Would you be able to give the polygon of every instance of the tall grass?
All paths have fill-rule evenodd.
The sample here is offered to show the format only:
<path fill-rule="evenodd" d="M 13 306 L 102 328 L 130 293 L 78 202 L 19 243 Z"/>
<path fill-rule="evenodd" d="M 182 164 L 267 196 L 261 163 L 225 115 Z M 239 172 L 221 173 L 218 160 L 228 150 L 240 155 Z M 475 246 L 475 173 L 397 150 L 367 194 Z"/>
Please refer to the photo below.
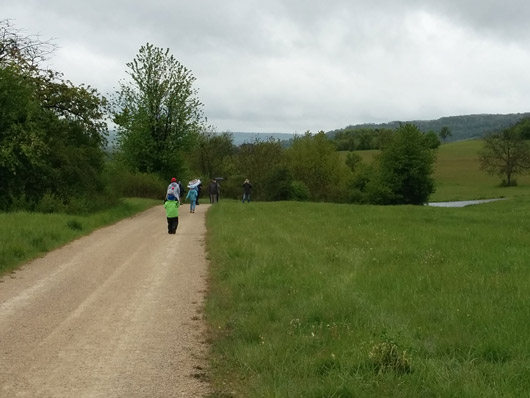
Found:
<path fill-rule="evenodd" d="M 160 201 L 141 199 L 125 199 L 117 205 L 104 211 L 88 215 L 77 216 L 62 214 L 47 214 L 23 212 L 0 213 L 0 276 L 4 273 L 14 269 L 19 265 L 46 252 L 58 247 L 81 236 L 89 233 L 98 228 L 112 223 L 142 211 L 156 204 L 160 204 Z"/>
<path fill-rule="evenodd" d="M 530 199 L 519 198 L 479 206 L 455 209 L 405 206 L 387 207 L 303 203 L 254 203 L 247 205 L 226 200 L 211 208 L 208 215 L 208 251 L 211 262 L 211 284 L 206 313 L 212 329 L 212 375 L 217 397 L 475 397 L 524 396 L 530 389 L 530 331 L 526 324 L 530 318 L 530 279 L 528 275 Z"/>

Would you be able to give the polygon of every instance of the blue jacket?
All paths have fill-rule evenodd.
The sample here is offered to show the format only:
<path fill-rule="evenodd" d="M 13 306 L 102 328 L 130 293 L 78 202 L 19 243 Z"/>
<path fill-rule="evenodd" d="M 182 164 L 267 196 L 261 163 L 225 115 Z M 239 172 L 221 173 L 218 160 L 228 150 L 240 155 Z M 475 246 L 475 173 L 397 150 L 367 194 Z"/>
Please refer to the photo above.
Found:
<path fill-rule="evenodd" d="M 190 199 L 190 201 L 196 201 L 198 194 L 197 190 L 194 188 L 195 189 L 190 189 L 187 194 L 186 199 Z"/>

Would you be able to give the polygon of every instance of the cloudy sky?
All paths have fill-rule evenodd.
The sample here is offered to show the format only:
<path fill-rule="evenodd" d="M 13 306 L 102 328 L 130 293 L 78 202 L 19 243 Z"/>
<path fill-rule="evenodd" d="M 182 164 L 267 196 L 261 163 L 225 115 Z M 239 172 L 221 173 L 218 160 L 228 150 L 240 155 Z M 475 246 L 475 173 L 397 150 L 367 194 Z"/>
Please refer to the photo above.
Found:
<path fill-rule="evenodd" d="M 275 132 L 295 133 L 327 131 L 360 123 L 436 119 L 446 116 L 483 113 L 517 113 L 530 111 L 530 2 L 526 0 L 274 0 L 143 0 L 0 0 L 0 19 L 10 19 L 14 26 L 29 34 L 39 34 L 41 39 L 54 38 L 59 48 L 49 60 L 49 65 L 76 84 L 89 84 L 105 95 L 115 93 L 119 81 L 127 78 L 126 63 L 134 59 L 140 47 L 148 42 L 158 47 L 168 48 L 178 61 L 193 72 L 208 121 L 220 131 Z"/>

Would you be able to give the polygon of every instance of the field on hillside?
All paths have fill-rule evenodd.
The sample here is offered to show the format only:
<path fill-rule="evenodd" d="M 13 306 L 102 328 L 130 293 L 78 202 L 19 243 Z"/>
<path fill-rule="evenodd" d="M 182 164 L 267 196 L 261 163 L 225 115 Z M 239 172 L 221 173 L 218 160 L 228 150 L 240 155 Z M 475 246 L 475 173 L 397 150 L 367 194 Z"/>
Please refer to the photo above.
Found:
<path fill-rule="evenodd" d="M 530 196 L 530 175 L 519 175 L 515 177 L 518 183 L 517 187 L 499 187 L 501 180 L 498 176 L 492 176 L 481 170 L 478 158 L 478 153 L 483 145 L 481 140 L 470 140 L 444 144 L 439 147 L 437 159 L 435 166 L 434 178 L 436 183 L 436 190 L 429 201 L 449 201 L 505 197 Z M 357 151 L 364 161 L 369 164 L 379 151 Z"/>
<path fill-rule="evenodd" d="M 530 197 L 456 209 L 415 206 L 372 206 L 284 202 L 243 204 L 225 200 L 209 209 L 207 247 L 212 264 L 207 314 L 212 330 L 212 379 L 217 391 L 214 397 L 477 397 L 524 396 L 530 389 L 530 311 L 529 244 Z"/>

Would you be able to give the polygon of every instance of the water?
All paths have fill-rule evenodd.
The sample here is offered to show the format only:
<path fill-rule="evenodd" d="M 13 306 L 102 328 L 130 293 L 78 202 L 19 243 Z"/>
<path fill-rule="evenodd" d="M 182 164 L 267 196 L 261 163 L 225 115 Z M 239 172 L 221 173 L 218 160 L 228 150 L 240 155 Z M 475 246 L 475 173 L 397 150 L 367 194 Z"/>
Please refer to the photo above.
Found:
<path fill-rule="evenodd" d="M 495 199 L 473 200 L 462 201 L 444 202 L 435 202 L 427 203 L 428 206 L 437 207 L 464 207 L 466 206 L 479 204 L 492 202 L 502 200 L 504 200 L 504 198 L 497 198 Z"/>

